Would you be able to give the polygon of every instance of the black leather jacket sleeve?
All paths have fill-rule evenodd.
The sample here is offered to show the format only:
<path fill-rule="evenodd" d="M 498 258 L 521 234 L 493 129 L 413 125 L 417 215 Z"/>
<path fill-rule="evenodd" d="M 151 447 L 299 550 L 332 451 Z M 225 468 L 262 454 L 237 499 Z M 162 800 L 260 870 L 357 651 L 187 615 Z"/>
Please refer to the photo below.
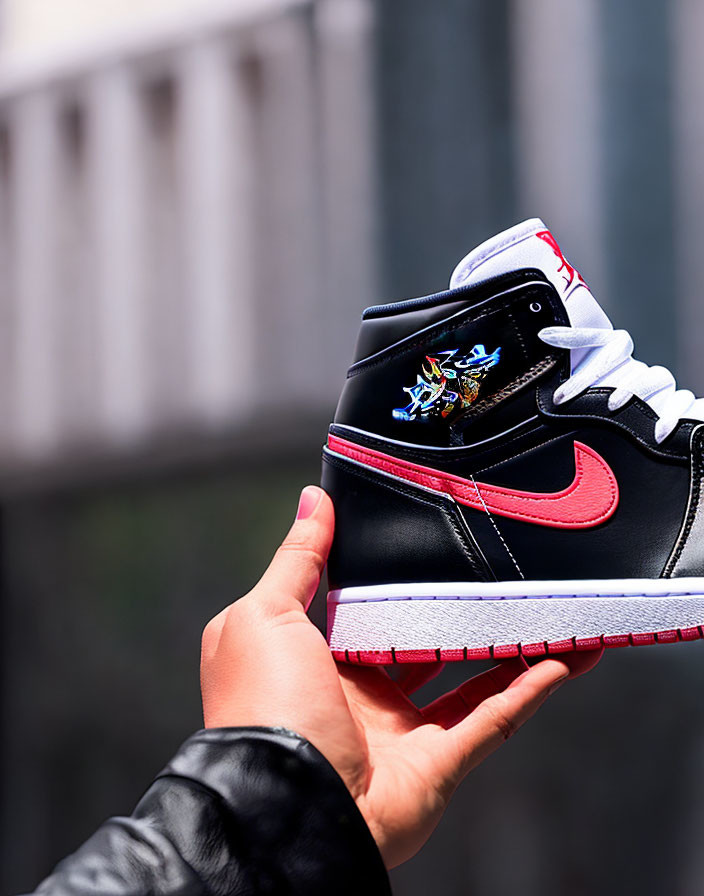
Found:
<path fill-rule="evenodd" d="M 388 879 L 379 851 L 346 786 L 327 760 L 307 740 L 285 729 L 253 728 L 206 729 L 191 736 L 150 786 L 129 818 L 110 818 L 78 851 L 63 860 L 35 892 L 47 896 L 137 896 L 141 894 L 177 894 L 181 896 L 243 896 L 271 894 L 391 894 Z"/>

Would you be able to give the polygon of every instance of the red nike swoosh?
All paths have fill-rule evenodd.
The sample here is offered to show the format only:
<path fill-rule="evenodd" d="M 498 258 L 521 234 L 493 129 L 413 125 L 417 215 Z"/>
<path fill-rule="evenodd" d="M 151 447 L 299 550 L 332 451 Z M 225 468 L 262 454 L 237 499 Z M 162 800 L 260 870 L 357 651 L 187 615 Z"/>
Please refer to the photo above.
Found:
<path fill-rule="evenodd" d="M 329 448 L 336 453 L 373 468 L 440 493 L 452 496 L 457 502 L 475 509 L 537 525 L 569 529 L 593 527 L 605 521 L 614 513 L 619 501 L 618 483 L 610 466 L 595 450 L 580 442 L 574 441 L 575 473 L 572 483 L 561 491 L 548 493 L 527 492 L 478 482 L 399 459 L 364 446 L 330 435 L 328 441 Z"/>

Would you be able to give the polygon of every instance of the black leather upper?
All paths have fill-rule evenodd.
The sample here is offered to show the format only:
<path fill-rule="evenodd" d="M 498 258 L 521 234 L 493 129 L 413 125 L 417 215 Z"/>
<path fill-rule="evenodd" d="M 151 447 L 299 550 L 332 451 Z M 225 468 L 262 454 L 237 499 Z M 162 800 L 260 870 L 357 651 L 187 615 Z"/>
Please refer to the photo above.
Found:
<path fill-rule="evenodd" d="M 537 338 L 537 332 L 544 326 L 567 321 L 565 311 L 553 287 L 537 273 L 517 279 L 512 276 L 494 281 L 496 291 L 488 294 L 485 286 L 448 292 L 448 306 L 425 311 L 412 308 L 407 312 L 417 324 L 419 315 L 432 315 L 439 320 L 410 333 L 405 314 L 391 314 L 384 322 L 384 348 L 353 364 L 348 373 L 334 420 L 390 438 L 429 445 L 448 446 L 476 436 L 481 421 L 496 419 L 497 415 L 487 413 L 533 384 L 556 364 L 561 354 Z M 408 402 L 404 388 L 414 385 L 428 354 L 460 346 L 471 346 L 482 343 L 488 351 L 501 350 L 501 361 L 490 370 L 483 383 L 480 397 L 470 408 L 446 421 L 428 419 L 406 422 L 395 420 L 392 411 Z M 380 320 L 363 320 L 361 334 L 370 326 L 379 327 Z M 404 335 L 392 342 L 394 331 Z M 463 297 L 463 304 L 458 306 L 457 293 Z"/>
<path fill-rule="evenodd" d="M 328 576 L 330 588 L 386 582 L 415 582 L 423 580 L 429 568 L 433 568 L 441 557 L 445 572 L 451 580 L 470 581 L 485 581 L 494 577 L 454 502 L 344 461 L 326 451 L 323 468 L 322 485 L 333 500 L 339 525 L 328 562 Z"/>
<path fill-rule="evenodd" d="M 541 327 L 570 323 L 554 288 L 537 272 L 523 270 L 481 285 L 452 291 L 414 303 L 379 307 L 361 327 L 375 326 L 374 335 L 361 337 L 358 346 L 375 351 L 351 366 L 330 434 L 402 460 L 490 485 L 534 494 L 560 492 L 575 478 L 574 441 L 580 441 L 598 453 L 618 481 L 618 504 L 611 517 L 596 525 L 576 528 L 544 526 L 456 504 L 451 499 L 383 472 L 372 473 L 361 464 L 325 451 L 323 484 L 336 504 L 337 532 L 328 572 L 334 587 L 399 582 L 535 579 L 648 578 L 666 575 L 704 575 L 703 440 L 694 421 L 683 420 L 661 445 L 654 440 L 656 413 L 637 396 L 613 413 L 607 408 L 611 389 L 594 387 L 559 407 L 553 400 L 554 389 L 570 375 L 569 351 L 548 348 L 537 335 Z M 393 409 L 403 405 L 424 359 L 458 345 L 465 354 L 475 344 L 501 348 L 501 359 L 480 382 L 477 399 L 459 413 L 445 417 L 417 414 L 413 420 L 394 420 Z M 390 490 L 403 488 L 403 498 L 389 499 Z M 472 563 L 461 556 L 469 547 Z"/>
<path fill-rule="evenodd" d="M 202 730 L 191 737 L 151 785 L 129 818 L 110 818 L 77 852 L 63 860 L 35 892 L 44 896 L 142 896 L 152 894 L 187 896 L 260 896 L 264 894 L 313 896 L 333 894 L 391 894 L 388 879 L 379 851 L 346 786 L 328 762 L 308 741 L 285 729 L 233 728 Z"/>
<path fill-rule="evenodd" d="M 503 292 L 536 282 L 546 282 L 543 273 L 538 270 L 520 270 L 487 282 L 477 287 L 462 287 L 403 302 L 368 308 L 363 314 L 352 367 L 397 344 L 403 339 L 414 335 L 472 306 L 476 308 L 486 301 L 491 302 L 497 293 Z"/>

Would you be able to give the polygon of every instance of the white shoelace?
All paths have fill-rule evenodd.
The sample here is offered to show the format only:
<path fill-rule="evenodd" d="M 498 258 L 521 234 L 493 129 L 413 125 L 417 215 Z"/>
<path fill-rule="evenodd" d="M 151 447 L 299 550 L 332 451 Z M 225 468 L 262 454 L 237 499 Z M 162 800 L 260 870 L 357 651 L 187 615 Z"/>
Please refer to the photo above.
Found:
<path fill-rule="evenodd" d="M 612 411 L 619 409 L 634 395 L 646 402 L 658 416 L 654 433 L 656 442 L 660 443 L 669 436 L 682 418 L 704 420 L 704 398 L 697 398 L 691 391 L 677 388 L 675 378 L 669 370 L 662 366 L 650 366 L 633 358 L 633 340 L 627 331 L 599 328 L 554 326 L 542 329 L 538 335 L 546 344 L 579 352 L 580 359 L 572 371 L 572 375 L 555 390 L 553 400 L 558 405 L 568 401 L 592 386 L 614 387 L 608 401 L 608 408 Z"/>

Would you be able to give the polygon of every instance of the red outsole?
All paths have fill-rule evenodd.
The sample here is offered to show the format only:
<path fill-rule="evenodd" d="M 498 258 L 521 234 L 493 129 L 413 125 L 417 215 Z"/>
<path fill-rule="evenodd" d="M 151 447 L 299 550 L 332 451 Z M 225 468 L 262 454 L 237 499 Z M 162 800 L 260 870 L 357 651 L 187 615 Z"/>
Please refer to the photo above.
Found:
<path fill-rule="evenodd" d="M 557 641 L 520 644 L 505 644 L 482 648 L 471 648 L 361 651 L 331 650 L 333 657 L 339 661 L 368 665 L 389 665 L 395 663 L 434 662 L 452 662 L 483 659 L 502 659 L 520 656 L 533 657 L 568 652 L 607 648 L 612 648 L 692 641 L 704 638 L 704 626 L 693 627 L 648 633 L 637 633 L 599 636 L 587 638 L 574 638 Z"/>

